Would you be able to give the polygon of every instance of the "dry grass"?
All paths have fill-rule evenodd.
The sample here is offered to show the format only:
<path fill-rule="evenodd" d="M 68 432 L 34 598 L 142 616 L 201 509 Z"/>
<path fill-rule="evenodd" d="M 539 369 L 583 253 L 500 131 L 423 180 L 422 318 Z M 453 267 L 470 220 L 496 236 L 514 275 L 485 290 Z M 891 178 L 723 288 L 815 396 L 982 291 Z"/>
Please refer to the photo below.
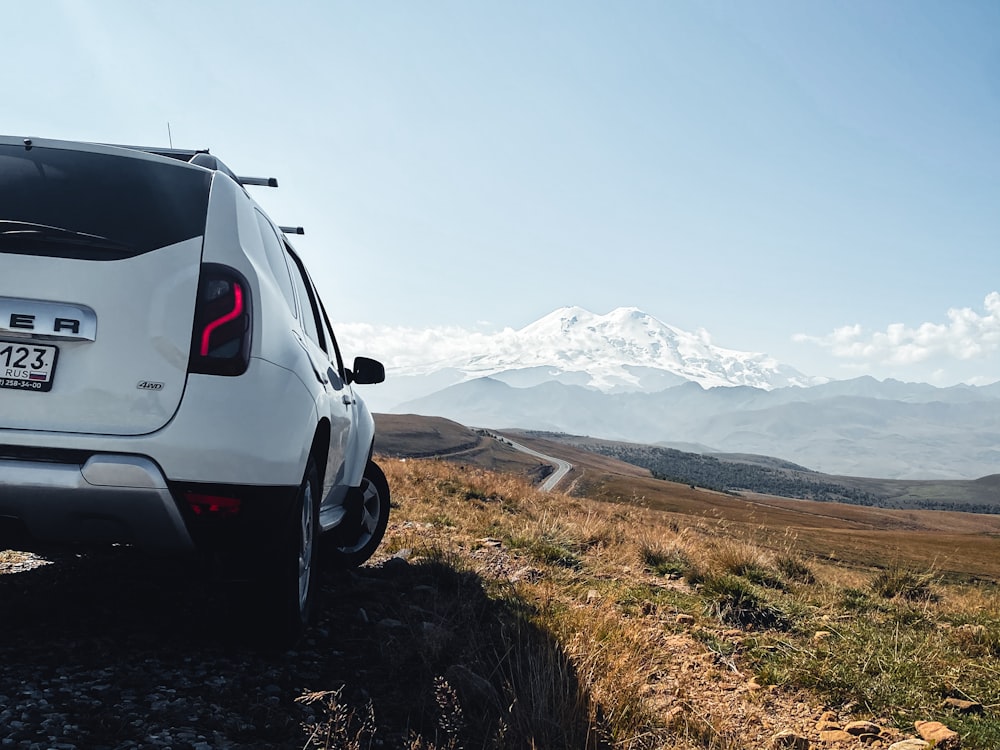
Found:
<path fill-rule="evenodd" d="M 992 707 L 1000 702 L 1000 598 L 992 585 L 949 585 L 926 560 L 923 568 L 914 565 L 914 556 L 881 571 L 838 551 L 817 558 L 812 535 L 791 534 L 782 526 L 715 519 L 705 506 L 697 516 L 681 513 L 686 495 L 652 508 L 617 497 L 611 502 L 541 493 L 514 476 L 430 460 L 382 461 L 398 504 L 386 541 L 387 552 L 411 548 L 416 564 L 441 564 L 476 575 L 489 599 L 503 604 L 499 635 L 503 647 L 484 658 L 503 705 L 489 747 L 696 748 L 718 750 L 765 746 L 772 733 L 786 728 L 809 734 L 822 707 L 907 728 L 914 719 L 940 719 L 960 730 L 967 748 L 1000 747 L 1000 725 L 989 710 L 980 718 L 950 717 L 939 708 L 945 696 L 970 696 Z M 816 631 L 829 632 L 828 640 L 814 641 Z"/>

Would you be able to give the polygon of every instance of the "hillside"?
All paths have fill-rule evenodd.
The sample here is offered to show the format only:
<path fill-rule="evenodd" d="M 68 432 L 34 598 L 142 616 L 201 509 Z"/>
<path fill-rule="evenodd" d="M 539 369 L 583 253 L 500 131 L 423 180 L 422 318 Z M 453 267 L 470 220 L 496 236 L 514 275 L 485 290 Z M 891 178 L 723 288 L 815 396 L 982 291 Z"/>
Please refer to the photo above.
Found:
<path fill-rule="evenodd" d="M 737 494 L 654 478 L 650 470 L 564 442 L 519 431 L 503 431 L 515 440 L 542 453 L 568 461 L 575 466 L 560 488 L 572 495 L 627 505 L 637 505 L 659 511 L 770 529 L 776 538 L 794 534 L 805 553 L 865 566 L 880 566 L 889 558 L 905 564 L 924 565 L 931 558 L 943 573 L 954 580 L 1000 577 L 1000 515 L 867 506 L 781 497 L 766 493 L 744 491 Z M 460 465 L 487 468 L 501 460 L 513 471 L 535 482 L 549 471 L 532 458 L 513 459 L 509 446 L 455 423 L 414 415 L 403 416 L 400 422 L 384 421 L 384 415 L 376 415 L 384 432 L 377 447 L 405 445 L 394 437 L 391 426 L 426 435 L 428 441 L 419 444 L 420 453 L 436 452 L 440 458 Z M 995 491 L 998 482 L 989 479 L 970 483 L 979 498 Z M 479 440 L 476 450 L 454 451 L 454 445 Z M 874 489 L 887 487 L 884 480 L 871 480 Z M 827 477 L 830 482 L 867 480 Z M 939 487 L 954 483 L 932 483 Z M 899 487 L 913 486 L 903 481 Z M 417 442 L 409 446 L 416 452 Z"/>
<path fill-rule="evenodd" d="M 942 389 L 923 384 L 905 384 L 865 378 L 813 386 L 766 389 L 742 386 L 704 388 L 694 381 L 653 392 L 605 392 L 575 383 L 552 380 L 516 387 L 493 376 L 461 382 L 401 405 L 395 410 L 446 417 L 464 424 L 549 431 L 650 444 L 699 443 L 717 453 L 739 453 L 775 456 L 827 474 L 898 479 L 944 480 L 973 479 L 995 473 L 1000 465 L 1000 400 L 995 387 L 957 387 Z"/>
<path fill-rule="evenodd" d="M 779 459 L 743 454 L 715 454 L 693 453 L 656 446 L 588 438 L 548 432 L 514 430 L 510 434 L 540 437 L 615 458 L 647 469 L 658 478 L 726 492 L 749 492 L 793 498 L 902 509 L 948 510 L 993 514 L 1000 513 L 1000 474 L 973 480 L 894 480 L 828 475 Z"/>
<path fill-rule="evenodd" d="M 578 464 L 573 497 L 555 493 L 543 496 L 505 476 L 434 460 L 390 464 L 390 478 L 408 498 L 403 527 L 395 527 L 388 547 L 411 550 L 415 569 L 441 561 L 473 571 L 481 588 L 463 590 L 483 617 L 474 624 L 450 614 L 462 627 L 463 663 L 475 675 L 499 675 L 475 694 L 499 694 L 500 700 L 474 698 L 466 681 L 447 705 L 476 705 L 474 723 L 465 723 L 462 746 L 706 750 L 887 746 L 933 728 L 956 733 L 965 749 L 997 748 L 1000 725 L 994 713 L 1000 694 L 994 675 L 1000 664 L 1000 597 L 993 582 L 1000 573 L 1000 519 L 967 514 L 885 510 L 803 501 L 748 501 L 628 473 L 616 474 L 617 462 L 603 457 L 598 464 Z M 948 562 L 952 575 L 947 583 L 934 539 L 966 554 Z M 489 621 L 500 622 L 505 647 L 486 637 Z M 462 671 L 437 662 L 436 669 L 457 679 Z M 656 499 L 643 493 L 654 481 L 661 489 Z M 552 451 L 556 445 L 533 439 L 535 449 Z M 561 455 L 583 459 L 585 452 L 571 448 Z M 503 606 L 490 609 L 480 595 Z"/>
<path fill-rule="evenodd" d="M 973 480 L 894 480 L 824 474 L 778 458 L 746 454 L 696 453 L 658 446 L 575 436 L 559 432 L 509 429 L 501 431 L 517 440 L 544 440 L 552 454 L 576 464 L 627 476 L 648 476 L 722 492 L 749 493 L 887 508 L 923 510 L 951 510 L 988 514 L 1000 514 L 1000 474 Z M 440 417 L 376 414 L 378 428 L 376 448 L 383 453 L 397 457 L 439 457 L 468 462 L 486 468 L 512 471 L 539 480 L 551 470 L 548 466 L 499 442 L 485 439 L 484 434 Z M 637 472 L 635 466 L 647 471 Z"/>
<path fill-rule="evenodd" d="M 442 458 L 456 462 L 472 464 L 483 468 L 517 474 L 536 482 L 540 481 L 552 471 L 551 466 L 498 441 L 489 439 L 483 434 L 446 419 L 411 415 L 375 414 L 376 432 L 375 449 L 377 453 L 396 458 Z"/>

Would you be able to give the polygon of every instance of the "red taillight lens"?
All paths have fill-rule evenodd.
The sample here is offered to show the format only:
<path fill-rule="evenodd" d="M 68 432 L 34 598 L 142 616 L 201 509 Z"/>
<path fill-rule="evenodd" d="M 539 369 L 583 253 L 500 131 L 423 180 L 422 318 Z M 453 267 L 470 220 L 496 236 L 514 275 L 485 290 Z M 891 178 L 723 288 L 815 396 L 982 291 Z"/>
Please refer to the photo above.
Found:
<path fill-rule="evenodd" d="M 228 312 L 224 313 L 218 318 L 211 321 L 203 328 L 200 355 L 204 357 L 210 356 L 212 333 L 226 324 L 240 317 L 243 312 L 243 290 L 241 284 L 233 282 L 232 286 L 233 308 Z"/>
<path fill-rule="evenodd" d="M 207 264 L 202 267 L 197 296 L 189 372 L 222 375 L 239 375 L 246 371 L 249 361 L 251 334 L 251 299 L 248 285 L 243 277 L 233 269 L 222 266 Z"/>
<path fill-rule="evenodd" d="M 238 515 L 243 501 L 237 498 L 191 492 L 185 492 L 184 497 L 195 516 L 216 517 L 230 517 Z"/>

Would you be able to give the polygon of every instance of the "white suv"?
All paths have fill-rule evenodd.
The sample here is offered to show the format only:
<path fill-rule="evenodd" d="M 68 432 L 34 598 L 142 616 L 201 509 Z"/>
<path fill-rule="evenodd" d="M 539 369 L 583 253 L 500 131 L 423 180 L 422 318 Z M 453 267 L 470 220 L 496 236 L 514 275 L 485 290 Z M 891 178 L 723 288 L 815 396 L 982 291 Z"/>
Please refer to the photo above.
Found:
<path fill-rule="evenodd" d="M 360 565 L 380 543 L 389 514 L 389 490 L 382 471 L 371 461 L 374 420 L 353 385 L 382 382 L 385 368 L 375 360 L 359 357 L 345 368 L 328 316 L 299 256 L 243 186 L 277 182 L 238 177 L 211 154 L 0 136 L 0 549 L 74 545 L 127 544 L 154 553 L 208 560 L 222 577 L 254 581 L 254 591 L 283 634 L 294 637 L 308 621 L 315 597 L 320 533 L 331 531 L 325 551 L 343 565 Z"/>

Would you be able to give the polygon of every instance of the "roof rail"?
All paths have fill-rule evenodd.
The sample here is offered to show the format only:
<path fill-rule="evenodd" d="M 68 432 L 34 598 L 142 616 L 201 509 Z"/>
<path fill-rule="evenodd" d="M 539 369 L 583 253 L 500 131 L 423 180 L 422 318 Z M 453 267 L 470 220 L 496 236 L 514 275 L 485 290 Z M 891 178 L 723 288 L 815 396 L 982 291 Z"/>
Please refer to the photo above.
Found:
<path fill-rule="evenodd" d="M 213 170 L 221 171 L 241 185 L 278 187 L 278 182 L 276 178 L 264 178 L 237 176 L 231 169 L 215 156 L 210 153 L 208 148 L 191 150 L 183 149 L 137 146 L 116 144 L 102 144 L 122 148 L 140 151 L 151 154 L 175 159 Z"/>
<path fill-rule="evenodd" d="M 181 149 L 139 146 L 120 144 L 100 144 L 121 148 L 140 151 L 152 154 L 176 159 L 182 161 L 188 162 L 196 155 L 201 153 L 208 154 L 210 149 Z"/>
<path fill-rule="evenodd" d="M 292 226 L 279 226 L 279 228 L 283 233 L 287 234 L 304 235 L 305 233 L 304 228 L 300 226 L 296 227 Z"/>

